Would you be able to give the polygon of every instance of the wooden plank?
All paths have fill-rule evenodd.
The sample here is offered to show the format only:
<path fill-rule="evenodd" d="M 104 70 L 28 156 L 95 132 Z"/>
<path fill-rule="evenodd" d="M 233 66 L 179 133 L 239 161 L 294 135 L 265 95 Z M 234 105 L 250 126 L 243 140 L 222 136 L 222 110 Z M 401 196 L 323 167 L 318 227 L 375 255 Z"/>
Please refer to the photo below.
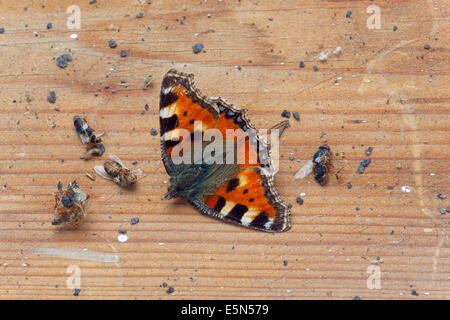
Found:
<path fill-rule="evenodd" d="M 90 5 L 89 1 L 1 2 L 0 26 L 6 29 L 0 36 L 0 186 L 0 284 L 0 299 L 72 299 L 74 291 L 66 286 L 68 266 L 77 266 L 81 273 L 80 298 L 155 299 L 351 299 L 356 296 L 366 299 L 449 299 L 449 215 L 438 211 L 449 206 L 448 199 L 438 199 L 438 192 L 450 196 L 449 179 L 449 23 L 446 1 L 339 1 L 333 2 L 293 0 L 283 1 L 139 1 L 100 0 Z M 158 128 L 159 85 L 165 72 L 171 68 L 195 74 L 197 85 L 205 95 L 224 97 L 238 106 L 249 109 L 250 119 L 259 128 L 266 128 L 281 120 L 281 111 L 300 112 L 301 121 L 291 120 L 291 126 L 281 139 L 281 161 L 276 183 L 282 197 L 292 203 L 292 230 L 281 234 L 266 234 L 230 225 L 202 216 L 184 201 L 163 201 L 168 179 L 160 159 L 159 136 L 150 136 L 150 128 Z M 128 164 L 133 161 L 148 175 L 131 192 L 102 179 L 92 181 L 84 175 L 103 160 L 80 161 L 83 150 L 71 120 L 76 113 L 86 116 L 94 129 L 105 132 L 106 151 L 117 155 Z M 91 197 L 87 218 L 79 231 L 55 231 L 51 218 L 57 181 L 66 183 L 75 179 Z M 292 177 L 325 141 L 332 147 L 335 168 L 340 169 L 339 180 L 333 177 L 325 188 L 316 184 L 311 176 L 299 181 Z M 367 29 L 367 4 L 375 4 L 380 7 L 381 29 Z M 81 11 L 81 30 L 69 30 L 66 9 L 76 3 Z M 379 266 L 381 289 L 370 289 L 367 285 L 369 266 Z M 368 147 L 373 147 L 372 162 L 362 175 L 356 170 Z M 65 69 L 58 68 L 55 58 L 69 52 L 74 58 Z M 330 54 L 326 61 L 319 61 L 318 53 L 341 46 L 341 55 Z M 145 76 L 152 75 L 155 83 L 147 90 L 141 90 Z M 119 243 L 117 229 L 127 230 L 128 242 Z M 203 42 L 205 51 L 194 55 L 192 45 Z M 50 104 L 46 98 L 52 89 L 57 95 L 56 103 Z M 295 198 L 305 192 L 303 206 L 296 204 Z M 176 289 L 167 295 L 163 282 Z M 117 48 L 108 48 L 108 40 L 116 40 Z M 403 193 L 401 186 L 411 186 L 411 193 Z M 129 225 L 132 217 L 139 217 L 139 224 Z M 120 57 L 120 50 L 126 50 L 128 57 Z M 151 109 L 141 115 L 146 103 Z"/>

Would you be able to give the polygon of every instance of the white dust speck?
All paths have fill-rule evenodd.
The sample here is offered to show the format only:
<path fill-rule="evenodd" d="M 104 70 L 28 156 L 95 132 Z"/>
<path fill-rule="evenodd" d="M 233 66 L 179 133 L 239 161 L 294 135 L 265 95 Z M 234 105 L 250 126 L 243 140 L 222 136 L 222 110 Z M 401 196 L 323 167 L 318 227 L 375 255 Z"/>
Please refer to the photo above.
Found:
<path fill-rule="evenodd" d="M 428 233 L 433 232 L 433 229 L 431 228 L 426 228 L 425 227 L 424 232 Z"/>
<path fill-rule="evenodd" d="M 128 240 L 128 236 L 125 234 L 121 234 L 119 235 L 118 236 L 118 241 L 124 243 L 122 242 L 126 242 Z"/>
<path fill-rule="evenodd" d="M 23 157 L 21 158 L 25 157 L 26 154 L 22 152 L 17 154 L 18 157 Z"/>
<path fill-rule="evenodd" d="M 77 39 L 78 37 L 78 35 L 76 34 L 71 34 L 70 37 L 72 39 Z"/>
<path fill-rule="evenodd" d="M 408 193 L 411 192 L 411 187 L 404 185 L 406 186 L 402 186 L 402 188 L 401 186 L 402 192 Z"/>

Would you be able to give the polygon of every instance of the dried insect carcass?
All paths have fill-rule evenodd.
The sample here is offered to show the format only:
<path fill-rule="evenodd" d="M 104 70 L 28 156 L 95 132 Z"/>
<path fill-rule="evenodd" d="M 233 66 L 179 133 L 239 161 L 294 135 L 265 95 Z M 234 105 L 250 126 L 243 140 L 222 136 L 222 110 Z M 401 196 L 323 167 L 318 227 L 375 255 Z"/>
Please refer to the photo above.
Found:
<path fill-rule="evenodd" d="M 105 152 L 105 148 L 101 141 L 101 137 L 103 133 L 98 134 L 94 134 L 94 130 L 88 124 L 86 120 L 77 115 L 73 117 L 74 122 L 74 126 L 76 130 L 79 135 L 82 142 L 86 147 L 88 151 L 84 155 L 79 158 L 88 160 L 94 156 L 101 156 Z"/>
<path fill-rule="evenodd" d="M 67 225 L 71 228 L 78 228 L 82 219 L 82 218 L 86 216 L 86 212 L 87 202 L 90 196 L 85 194 L 80 188 L 77 182 L 73 181 L 74 182 L 69 183 L 66 191 L 63 190 L 63 186 L 61 182 L 58 183 L 58 192 L 55 193 L 55 205 L 54 218 L 52 222 L 53 225 L 59 225 L 63 224 Z"/>
<path fill-rule="evenodd" d="M 331 154 L 330 148 L 327 144 L 323 144 L 325 145 L 320 146 L 318 150 L 314 155 L 312 160 L 314 165 L 313 169 L 314 173 L 314 177 L 317 182 L 322 186 L 326 184 L 328 180 L 328 174 L 330 170 L 332 153 Z"/>
<path fill-rule="evenodd" d="M 108 180 L 111 180 L 123 187 L 128 187 L 134 185 L 141 178 L 145 177 L 145 176 L 140 169 L 135 171 L 133 171 L 126 167 L 120 159 L 115 155 L 110 155 L 111 160 L 105 161 L 104 165 L 95 166 L 94 171 L 100 176 Z"/>
<path fill-rule="evenodd" d="M 328 175 L 330 171 L 330 167 L 332 166 L 331 162 L 331 158 L 332 154 L 331 155 L 330 147 L 326 144 L 320 146 L 315 153 L 312 160 L 310 160 L 294 175 L 295 179 L 302 179 L 308 175 L 312 172 L 314 172 L 314 177 L 317 182 L 322 186 L 326 184 L 328 180 Z"/>

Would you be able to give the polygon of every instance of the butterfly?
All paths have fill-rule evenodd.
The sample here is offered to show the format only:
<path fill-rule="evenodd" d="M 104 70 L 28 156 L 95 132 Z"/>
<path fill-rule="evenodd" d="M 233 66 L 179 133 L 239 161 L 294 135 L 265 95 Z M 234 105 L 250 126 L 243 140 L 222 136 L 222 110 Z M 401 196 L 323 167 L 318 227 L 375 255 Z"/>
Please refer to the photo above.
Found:
<path fill-rule="evenodd" d="M 291 226 L 290 219 L 290 211 L 291 205 L 281 198 L 274 184 L 274 166 L 271 160 L 271 144 L 264 139 L 250 122 L 246 109 L 239 109 L 222 98 L 210 98 L 203 95 L 194 85 L 194 76 L 171 69 L 166 74 L 163 79 L 160 92 L 160 129 L 162 160 L 166 170 L 170 177 L 170 187 L 164 199 L 179 197 L 188 199 L 201 213 L 246 227 L 267 232 L 280 232 L 288 230 Z M 241 134 L 241 139 L 234 137 L 230 139 L 232 147 L 214 149 L 210 156 L 196 162 L 196 155 L 204 153 L 208 147 L 204 140 L 200 142 L 200 153 L 194 137 L 205 136 L 211 131 L 225 135 L 231 130 Z M 192 161 L 180 162 L 176 154 L 184 156 L 185 147 L 190 147 L 195 151 L 184 158 Z M 242 161 L 227 161 L 239 158 Z"/>

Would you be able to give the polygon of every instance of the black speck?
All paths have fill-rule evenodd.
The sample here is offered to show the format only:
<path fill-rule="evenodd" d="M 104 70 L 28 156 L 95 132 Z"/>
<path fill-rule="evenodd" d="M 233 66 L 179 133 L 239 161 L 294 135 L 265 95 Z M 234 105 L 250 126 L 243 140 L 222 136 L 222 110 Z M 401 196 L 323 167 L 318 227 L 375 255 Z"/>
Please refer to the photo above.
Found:
<path fill-rule="evenodd" d="M 174 292 L 175 291 L 174 287 L 169 287 L 166 291 L 167 294 L 170 294 Z"/>
<path fill-rule="evenodd" d="M 293 114 L 292 114 L 295 120 L 296 119 L 298 122 L 300 120 L 300 116 L 298 112 L 293 112 Z"/>
<path fill-rule="evenodd" d="M 139 218 L 131 218 L 130 223 L 132 225 L 138 224 L 139 222 Z"/>
<path fill-rule="evenodd" d="M 118 229 L 118 233 L 122 234 L 126 234 L 128 232 L 126 230 Z"/>
<path fill-rule="evenodd" d="M 53 26 L 52 27 L 52 23 L 48 23 L 46 27 L 49 31 L 50 28 L 51 30 Z"/>
<path fill-rule="evenodd" d="M 133 165 L 137 165 L 138 162 L 137 161 L 133 161 L 132 164 Z"/>
<path fill-rule="evenodd" d="M 3 34 L 5 32 L 5 28 L 1 27 L 3 28 L 0 28 L 0 34 Z"/>
<path fill-rule="evenodd" d="M 111 40 L 108 42 L 108 46 L 111 48 L 116 48 L 117 46 L 117 42 L 113 40 Z"/>
<path fill-rule="evenodd" d="M 358 166 L 358 171 L 360 174 L 364 173 L 366 167 L 370 164 L 371 160 L 369 157 L 368 159 L 364 160 L 361 162 L 360 163 L 359 168 Z"/>
<path fill-rule="evenodd" d="M 140 18 L 144 17 L 144 13 L 142 12 L 138 12 L 140 13 L 136 14 L 136 18 Z"/>
<path fill-rule="evenodd" d="M 153 137 L 154 136 L 158 135 L 158 131 L 157 130 L 152 128 L 150 131 L 150 133 Z"/>
<path fill-rule="evenodd" d="M 126 57 L 127 56 L 127 52 L 125 50 L 121 50 L 120 55 L 122 57 Z"/>
<path fill-rule="evenodd" d="M 286 110 L 284 110 L 281 114 L 282 117 L 289 119 L 291 117 L 291 113 Z"/>
<path fill-rule="evenodd" d="M 355 210 L 358 211 L 360 210 L 360 207 L 355 207 Z"/>
<path fill-rule="evenodd" d="M 352 185 L 349 181 L 347 184 L 348 189 L 351 189 L 352 187 Z"/>
<path fill-rule="evenodd" d="M 75 296 L 79 296 L 80 290 L 79 288 L 75 288 L 73 296 L 74 295 Z"/>
<path fill-rule="evenodd" d="M 314 72 L 317 72 L 319 70 L 317 66 L 314 66 L 313 68 Z"/>
<path fill-rule="evenodd" d="M 49 97 L 48 95 L 47 100 L 51 103 L 55 103 L 56 101 L 56 93 L 54 91 L 50 91 L 49 93 Z"/>
<path fill-rule="evenodd" d="M 305 66 L 305 64 L 302 60 L 299 64 L 300 69 L 301 68 L 304 68 Z"/>
<path fill-rule="evenodd" d="M 202 51 L 204 47 L 205 46 L 201 43 L 196 43 L 198 44 L 194 44 L 192 48 L 193 52 L 196 54 Z"/>
<path fill-rule="evenodd" d="M 360 164 L 361 166 L 366 167 L 370 164 L 371 160 L 370 158 L 363 160 Z"/>
<path fill-rule="evenodd" d="M 349 9 L 346 13 L 346 18 L 351 18 L 352 14 L 352 13 Z"/>
<path fill-rule="evenodd" d="M 374 148 L 372 147 L 368 147 L 365 151 L 366 156 L 370 156 Z"/>
<path fill-rule="evenodd" d="M 72 61 L 72 56 L 69 54 L 64 54 L 60 56 L 68 62 Z"/>
<path fill-rule="evenodd" d="M 429 50 L 431 48 L 429 44 L 426 44 L 424 47 L 424 49 Z"/>
<path fill-rule="evenodd" d="M 439 211 L 441 214 L 446 214 L 446 209 L 442 208 L 440 208 Z"/>
<path fill-rule="evenodd" d="M 284 266 L 287 266 L 288 265 L 288 261 L 286 260 L 283 261 Z"/>
<path fill-rule="evenodd" d="M 147 104 L 145 104 L 145 107 L 144 107 L 146 111 L 149 111 L 149 105 Z"/>
<path fill-rule="evenodd" d="M 387 186 L 387 190 L 392 190 L 395 188 L 392 186 Z"/>
<path fill-rule="evenodd" d="M 289 159 L 291 161 L 293 161 L 295 158 L 292 156 L 290 156 Z"/>
<path fill-rule="evenodd" d="M 72 61 L 72 56 L 69 54 L 64 54 L 56 58 L 56 62 L 59 67 L 62 68 L 63 68 L 67 67 L 68 63 L 68 62 Z"/>
<path fill-rule="evenodd" d="M 302 205 L 304 201 L 303 198 L 299 197 L 296 197 L 296 200 L 299 205 Z"/>
<path fill-rule="evenodd" d="M 398 30 L 398 27 L 397 26 L 393 26 L 393 30 L 394 32 Z"/>
<path fill-rule="evenodd" d="M 361 297 L 359 296 L 355 296 L 355 298 L 354 296 L 352 300 L 361 300 Z"/>
<path fill-rule="evenodd" d="M 419 294 L 416 290 L 412 289 L 414 290 L 411 290 L 411 294 L 415 296 L 419 296 Z"/>

